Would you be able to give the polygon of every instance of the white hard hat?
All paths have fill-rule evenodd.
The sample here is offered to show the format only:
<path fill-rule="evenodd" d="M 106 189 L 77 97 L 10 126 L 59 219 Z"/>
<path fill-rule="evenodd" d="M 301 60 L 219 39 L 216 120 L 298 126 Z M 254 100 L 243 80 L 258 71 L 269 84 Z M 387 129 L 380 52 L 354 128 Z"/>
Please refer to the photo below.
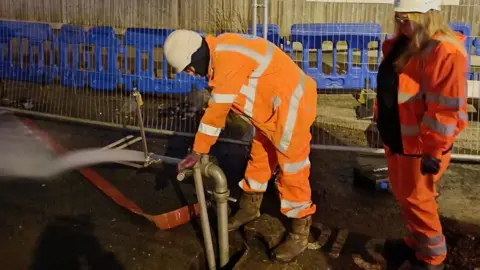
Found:
<path fill-rule="evenodd" d="M 432 9 L 440 11 L 441 1 L 442 0 L 395 0 L 394 5 L 394 12 L 414 12 L 425 13 Z"/>
<path fill-rule="evenodd" d="M 202 39 L 201 35 L 194 31 L 186 30 L 176 30 L 169 35 L 166 40 L 164 44 L 164 54 L 168 62 L 178 73 L 183 71 L 191 62 L 192 55 L 201 47 L 202 43 Z"/>

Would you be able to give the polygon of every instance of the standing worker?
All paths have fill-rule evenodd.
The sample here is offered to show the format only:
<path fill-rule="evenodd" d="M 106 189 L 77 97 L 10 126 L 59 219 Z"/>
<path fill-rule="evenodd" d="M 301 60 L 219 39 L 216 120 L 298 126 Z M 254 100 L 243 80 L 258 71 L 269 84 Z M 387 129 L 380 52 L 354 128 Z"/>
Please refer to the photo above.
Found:
<path fill-rule="evenodd" d="M 207 76 L 211 90 L 211 97 L 195 137 L 193 152 L 179 164 L 178 171 L 192 168 L 199 161 L 201 154 L 207 154 L 224 127 L 228 113 L 232 110 L 246 119 L 255 129 L 251 152 L 244 178 L 239 184 L 243 191 L 238 212 L 229 219 L 229 231 L 232 231 L 260 216 L 260 205 L 269 180 L 278 164 L 281 169 L 277 186 L 281 201 L 281 212 L 291 219 L 292 227 L 285 241 L 273 250 L 271 259 L 283 262 L 291 261 L 306 249 L 312 220 L 311 216 L 317 208 L 311 201 L 311 190 L 309 182 L 310 166 L 309 156 L 311 136 L 310 129 L 316 117 L 317 95 L 316 83 L 313 79 L 305 75 L 289 56 L 273 44 L 260 37 L 229 33 L 223 34 L 217 37 L 211 36 L 204 38 L 195 32 L 186 30 L 176 30 L 165 40 L 164 51 L 167 61 L 179 72 L 187 72 L 193 75 Z"/>
<path fill-rule="evenodd" d="M 384 57 L 379 68 L 377 94 L 375 108 L 375 117 L 380 135 L 384 143 L 392 191 L 400 205 L 403 216 L 410 234 L 403 239 L 387 240 L 384 247 L 384 255 L 387 262 L 387 269 L 398 269 L 405 261 L 410 261 L 414 269 L 443 269 L 447 251 L 446 243 L 439 217 L 436 199 L 436 183 L 445 171 L 450 161 L 451 150 L 456 137 L 468 124 L 466 93 L 468 56 L 464 46 L 465 37 L 453 31 L 444 20 L 440 13 L 441 0 L 395 0 L 395 9 L 396 36 L 385 41 L 382 48 Z"/>

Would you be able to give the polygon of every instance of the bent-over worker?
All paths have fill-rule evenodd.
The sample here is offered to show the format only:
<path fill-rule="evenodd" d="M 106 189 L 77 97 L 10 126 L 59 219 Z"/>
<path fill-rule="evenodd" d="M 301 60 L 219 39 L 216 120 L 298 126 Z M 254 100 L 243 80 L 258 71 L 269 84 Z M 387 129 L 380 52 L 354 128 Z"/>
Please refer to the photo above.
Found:
<path fill-rule="evenodd" d="M 209 153 L 211 147 L 216 141 L 225 123 L 230 110 L 244 117 L 255 129 L 250 156 L 244 178 L 239 184 L 243 192 L 240 202 L 240 210 L 229 221 L 229 231 L 234 230 L 260 216 L 260 205 L 269 180 L 278 164 L 281 169 L 277 186 L 281 201 L 281 212 L 292 220 L 292 228 L 285 241 L 272 251 L 272 259 L 285 262 L 291 261 L 306 249 L 311 222 L 311 216 L 317 208 L 311 201 L 311 191 L 309 182 L 310 164 L 309 158 L 311 137 L 310 128 L 316 118 L 317 92 L 315 81 L 309 77 L 294 63 L 290 57 L 272 43 L 262 38 L 252 36 L 230 33 L 223 34 L 216 37 L 208 35 L 204 38 L 194 31 L 178 30 L 169 35 L 164 45 L 164 51 L 167 61 L 179 72 L 187 72 L 193 75 L 207 76 L 211 90 L 211 97 L 196 134 L 192 153 L 179 164 L 179 170 L 191 168 L 199 161 L 200 155 Z"/>
<path fill-rule="evenodd" d="M 392 191 L 400 205 L 403 216 L 410 234 L 402 239 L 386 241 L 384 251 L 388 269 L 397 269 L 409 259 L 414 269 L 442 269 L 447 252 L 447 248 L 440 221 L 436 199 L 436 183 L 445 171 L 450 161 L 451 150 L 456 137 L 468 124 L 466 93 L 467 77 L 467 53 L 464 46 L 465 37 L 453 31 L 444 20 L 440 13 L 441 0 L 395 0 L 395 8 L 396 36 L 385 41 L 382 48 L 384 57 L 379 68 L 375 115 L 377 126 L 385 148 Z"/>

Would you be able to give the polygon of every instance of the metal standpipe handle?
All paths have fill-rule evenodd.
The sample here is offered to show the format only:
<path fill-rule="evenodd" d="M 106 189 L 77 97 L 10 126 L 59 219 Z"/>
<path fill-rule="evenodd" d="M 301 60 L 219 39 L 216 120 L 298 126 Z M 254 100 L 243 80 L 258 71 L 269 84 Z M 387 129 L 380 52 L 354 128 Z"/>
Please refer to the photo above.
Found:
<path fill-rule="evenodd" d="M 206 253 L 207 260 L 209 269 L 216 269 L 216 263 L 212 237 L 210 227 L 208 214 L 207 209 L 207 205 L 204 190 L 203 184 L 202 173 L 198 162 L 194 169 L 194 175 L 195 189 L 197 194 L 199 207 L 200 209 L 200 214 L 201 224 L 203 235 Z"/>
<path fill-rule="evenodd" d="M 215 181 L 215 191 L 211 192 L 214 196 L 216 202 L 218 222 L 219 252 L 219 259 L 220 267 L 225 267 L 228 263 L 230 258 L 229 253 L 228 224 L 228 210 L 229 190 L 228 190 L 226 177 L 221 169 L 210 161 L 208 156 L 204 154 L 194 167 L 195 168 L 181 171 L 177 174 L 177 180 L 182 181 L 193 172 L 196 193 L 200 210 L 200 215 L 202 230 L 203 234 L 207 260 L 209 269 L 216 269 L 216 265 L 215 254 L 213 248 L 213 244 L 209 221 L 207 210 L 207 206 L 202 176 L 205 176 L 211 178 Z"/>

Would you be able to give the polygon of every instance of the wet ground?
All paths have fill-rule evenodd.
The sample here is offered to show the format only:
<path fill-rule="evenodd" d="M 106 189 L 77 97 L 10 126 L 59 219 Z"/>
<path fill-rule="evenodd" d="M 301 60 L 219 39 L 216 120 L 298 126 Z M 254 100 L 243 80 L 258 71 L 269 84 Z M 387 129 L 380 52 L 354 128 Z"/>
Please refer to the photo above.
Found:
<path fill-rule="evenodd" d="M 0 251 L 1 269 L 197 269 L 204 265 L 203 249 L 198 222 L 192 222 L 168 231 L 160 231 L 150 222 L 118 206 L 91 184 L 77 172 L 70 172 L 49 181 L 0 181 Z M 268 258 L 268 244 L 273 245 L 280 240 L 284 229 L 283 220 L 278 213 L 279 204 L 273 187 L 269 190 L 262 206 L 264 214 L 261 218 L 245 227 L 243 233 L 237 232 L 230 235 L 232 253 L 242 254 L 243 239 L 248 243 L 248 250 L 236 269 L 380 269 L 382 258 L 375 252 L 377 244 L 387 237 L 399 237 L 405 232 L 396 203 L 390 194 L 354 188 L 352 184 L 352 168 L 359 160 L 369 163 L 381 164 L 383 159 L 356 155 L 351 153 L 317 151 L 312 153 L 312 194 L 318 210 L 315 216 L 309 249 L 293 263 L 280 265 L 271 263 Z M 448 269 L 474 269 L 480 266 L 480 200 L 477 195 L 480 191 L 480 165 L 453 164 L 440 184 L 439 191 L 441 195 L 438 199 L 451 255 L 448 260 Z M 174 168 L 166 165 L 147 171 L 140 171 L 120 165 L 95 166 L 96 171 L 147 212 L 157 214 L 167 212 L 196 201 L 192 183 L 178 183 L 175 179 Z M 124 137 L 129 133 L 48 121 L 36 120 L 37 125 L 59 143 L 69 149 L 104 146 Z M 239 189 L 236 182 L 241 178 L 245 164 L 244 147 L 228 144 L 217 144 L 212 152 L 229 179 L 232 197 L 238 197 Z M 149 142 L 150 151 L 179 158 L 186 154 L 191 144 L 191 138 L 173 137 L 150 137 Z M 138 144 L 131 147 L 139 150 L 142 145 Z"/>

